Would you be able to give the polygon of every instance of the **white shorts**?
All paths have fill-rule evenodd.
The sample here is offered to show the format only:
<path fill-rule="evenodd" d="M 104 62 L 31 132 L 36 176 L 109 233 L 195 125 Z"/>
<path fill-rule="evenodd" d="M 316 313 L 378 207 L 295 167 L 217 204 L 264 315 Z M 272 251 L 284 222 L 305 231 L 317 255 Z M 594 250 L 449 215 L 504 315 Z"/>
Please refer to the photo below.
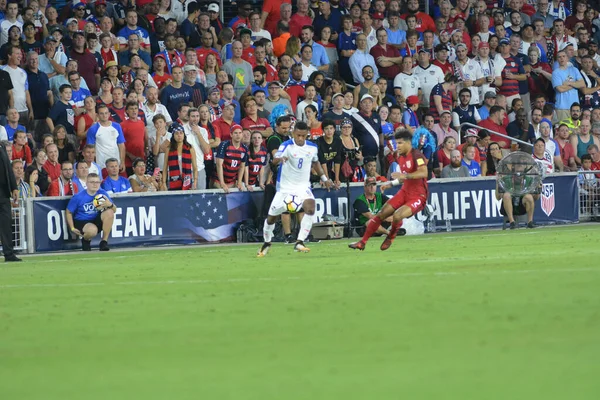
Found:
<path fill-rule="evenodd" d="M 304 191 L 300 191 L 295 193 L 288 193 L 276 192 L 276 193 L 271 203 L 268 213 L 268 215 L 272 216 L 276 216 L 280 215 L 285 212 L 287 212 L 287 208 L 284 202 L 285 197 L 289 195 L 293 195 L 297 197 L 302 203 L 309 198 L 314 200 L 314 196 L 310 188 L 306 188 Z"/>

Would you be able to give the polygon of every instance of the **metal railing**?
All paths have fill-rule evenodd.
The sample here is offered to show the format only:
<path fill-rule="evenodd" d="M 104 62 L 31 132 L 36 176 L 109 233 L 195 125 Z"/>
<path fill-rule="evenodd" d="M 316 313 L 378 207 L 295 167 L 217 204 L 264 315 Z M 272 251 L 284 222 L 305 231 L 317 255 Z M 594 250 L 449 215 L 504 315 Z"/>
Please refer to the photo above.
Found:
<path fill-rule="evenodd" d="M 579 177 L 579 217 L 581 222 L 600 221 L 600 180 L 592 174 L 588 173 L 584 174 L 580 173 Z"/>
<path fill-rule="evenodd" d="M 23 202 L 19 202 L 19 205 L 11 209 L 12 216 L 13 248 L 17 251 L 26 251 L 27 249 L 26 220 L 25 222 L 26 211 Z M 2 247 L 0 244 L 0 250 Z"/>
<path fill-rule="evenodd" d="M 488 130 L 491 133 L 495 135 L 499 136 L 512 142 L 515 142 L 528 147 L 533 148 L 533 144 L 512 137 L 492 130 L 486 128 L 482 128 L 481 126 L 474 124 L 466 122 L 459 125 L 459 131 L 462 130 L 463 125 L 464 126 L 471 127 L 475 128 L 479 130 L 484 129 Z"/>

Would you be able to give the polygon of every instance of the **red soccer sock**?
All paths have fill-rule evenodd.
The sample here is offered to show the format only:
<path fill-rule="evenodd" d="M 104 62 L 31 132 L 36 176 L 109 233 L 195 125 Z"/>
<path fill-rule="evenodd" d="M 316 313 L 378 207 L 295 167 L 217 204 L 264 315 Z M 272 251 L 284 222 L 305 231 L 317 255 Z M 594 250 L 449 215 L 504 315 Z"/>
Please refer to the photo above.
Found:
<path fill-rule="evenodd" d="M 368 222 L 366 226 L 366 230 L 361 240 L 362 242 L 366 243 L 369 239 L 378 229 L 381 225 L 382 224 L 382 220 L 378 217 L 377 216 L 368 221 Z"/>
<path fill-rule="evenodd" d="M 391 239 L 395 238 L 399 229 L 402 225 L 403 223 L 402 219 L 401 221 L 397 223 L 395 222 L 392 223 L 388 237 Z"/>

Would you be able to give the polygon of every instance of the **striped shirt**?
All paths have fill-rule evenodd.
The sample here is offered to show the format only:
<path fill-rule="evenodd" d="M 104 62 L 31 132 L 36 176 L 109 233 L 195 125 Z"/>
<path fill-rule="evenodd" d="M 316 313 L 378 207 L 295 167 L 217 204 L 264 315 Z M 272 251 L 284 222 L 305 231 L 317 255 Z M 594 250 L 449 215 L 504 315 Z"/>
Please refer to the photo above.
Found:
<path fill-rule="evenodd" d="M 237 182 L 238 171 L 247 164 L 248 156 L 248 149 L 244 144 L 240 144 L 239 147 L 235 147 L 231 141 L 225 141 L 220 144 L 216 157 L 223 159 L 223 177 L 226 184 L 231 184 Z M 215 180 L 218 180 L 218 176 L 215 171 Z"/>
<path fill-rule="evenodd" d="M 247 162 L 249 169 L 249 185 L 253 186 L 259 183 L 259 174 L 262 167 L 266 166 L 267 160 L 267 149 L 261 145 L 261 149 L 252 156 L 248 153 L 248 162 Z"/>
<path fill-rule="evenodd" d="M 435 105 L 434 98 L 435 95 L 441 96 L 442 100 L 442 109 L 445 110 L 452 111 L 452 96 L 450 92 L 444 90 L 442 82 L 439 84 L 435 85 L 431 91 L 430 98 L 430 112 L 434 118 L 435 122 L 438 123 L 440 118 L 438 111 Z M 518 92 L 518 86 L 517 89 Z"/>
<path fill-rule="evenodd" d="M 515 79 L 509 79 L 505 76 L 507 72 L 511 72 L 513 75 L 518 74 L 524 74 L 525 72 L 522 64 L 517 57 L 511 56 L 503 59 L 506 61 L 506 65 L 502 73 L 502 84 L 500 88 L 500 94 L 508 97 L 516 95 L 519 95 L 519 82 Z"/>

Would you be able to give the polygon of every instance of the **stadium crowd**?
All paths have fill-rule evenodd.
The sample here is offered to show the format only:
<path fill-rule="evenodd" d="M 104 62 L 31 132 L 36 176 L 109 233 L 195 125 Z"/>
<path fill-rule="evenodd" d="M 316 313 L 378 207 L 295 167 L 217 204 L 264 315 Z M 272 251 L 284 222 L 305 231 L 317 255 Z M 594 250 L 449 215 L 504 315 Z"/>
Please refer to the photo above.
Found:
<path fill-rule="evenodd" d="M 384 181 L 398 168 L 395 133 L 406 127 L 413 135 L 413 146 L 423 152 L 428 163 L 429 177 L 466 177 L 494 175 L 497 163 L 508 151 L 529 151 L 549 172 L 584 170 L 589 177 L 600 177 L 600 21 L 597 1 L 464 0 L 431 2 L 428 15 L 417 0 L 359 0 L 283 1 L 266 0 L 261 4 L 237 0 L 235 17 L 222 22 L 220 4 L 185 0 L 12 1 L 0 0 L 0 138 L 10 157 L 21 197 L 73 195 L 86 189 L 87 175 L 98 174 L 107 193 L 216 188 L 250 190 L 272 183 L 277 172 L 269 160 L 283 141 L 287 140 L 295 121 L 307 122 L 325 173 L 339 187 L 343 182 Z"/>

